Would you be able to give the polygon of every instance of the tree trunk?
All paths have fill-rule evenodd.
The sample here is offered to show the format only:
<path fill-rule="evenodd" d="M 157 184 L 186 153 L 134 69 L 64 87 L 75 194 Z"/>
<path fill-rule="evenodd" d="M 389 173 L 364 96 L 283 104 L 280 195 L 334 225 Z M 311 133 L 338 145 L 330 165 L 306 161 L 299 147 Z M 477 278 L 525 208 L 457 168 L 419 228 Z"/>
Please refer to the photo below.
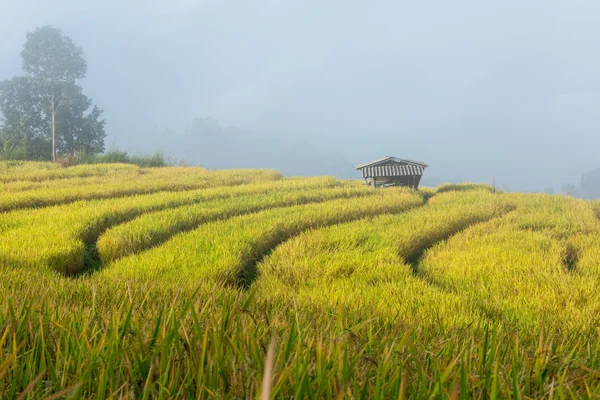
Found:
<path fill-rule="evenodd" d="M 52 158 L 53 162 L 56 162 L 55 138 L 55 97 L 53 92 L 51 99 L 51 104 L 52 112 L 51 110 L 52 138 Z"/>

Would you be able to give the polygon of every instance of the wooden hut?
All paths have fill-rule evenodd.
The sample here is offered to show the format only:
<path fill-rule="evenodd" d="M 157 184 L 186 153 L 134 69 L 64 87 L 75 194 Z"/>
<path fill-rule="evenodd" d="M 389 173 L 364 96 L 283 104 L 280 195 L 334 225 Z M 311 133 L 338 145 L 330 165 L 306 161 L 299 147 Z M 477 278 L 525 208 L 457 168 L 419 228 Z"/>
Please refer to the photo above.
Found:
<path fill-rule="evenodd" d="M 387 156 L 383 158 L 355 166 L 355 168 L 361 172 L 365 182 L 373 187 L 406 186 L 417 189 L 421 179 L 424 170 L 428 165 L 421 162 L 414 161 Z"/>

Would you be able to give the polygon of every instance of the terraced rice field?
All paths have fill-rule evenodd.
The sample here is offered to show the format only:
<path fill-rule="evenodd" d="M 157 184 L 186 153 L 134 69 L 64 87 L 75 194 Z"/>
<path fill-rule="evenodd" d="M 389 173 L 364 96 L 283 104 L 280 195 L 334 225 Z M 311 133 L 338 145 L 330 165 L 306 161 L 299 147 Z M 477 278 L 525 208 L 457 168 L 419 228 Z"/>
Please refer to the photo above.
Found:
<path fill-rule="evenodd" d="M 372 190 L 361 183 L 325 177 L 285 178 L 273 170 L 210 171 L 199 168 L 142 169 L 126 165 L 89 165 L 61 168 L 48 163 L 0 163 L 0 398 L 259 398 L 450 398 L 600 398 L 600 203 L 542 194 L 493 193 L 483 185 L 449 185 L 417 191 L 395 188 Z"/>

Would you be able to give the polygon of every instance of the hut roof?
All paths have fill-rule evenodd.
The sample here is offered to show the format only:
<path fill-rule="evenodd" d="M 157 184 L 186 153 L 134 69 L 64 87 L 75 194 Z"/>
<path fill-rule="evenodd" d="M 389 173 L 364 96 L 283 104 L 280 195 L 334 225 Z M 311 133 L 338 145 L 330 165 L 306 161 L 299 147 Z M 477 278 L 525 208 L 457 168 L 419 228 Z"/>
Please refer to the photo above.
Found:
<path fill-rule="evenodd" d="M 419 165 L 423 167 L 428 167 L 428 165 L 422 162 L 398 158 L 396 157 L 386 156 L 386 157 L 361 164 L 355 166 L 356 169 L 360 169 L 371 166 L 375 166 L 380 164 L 391 163 L 406 164 L 410 164 Z"/>
<path fill-rule="evenodd" d="M 413 176 L 422 175 L 424 169 L 429 166 L 422 162 L 407 160 L 389 156 L 366 163 L 360 164 L 354 167 L 362 172 L 363 177 L 382 177 L 405 176 Z"/>

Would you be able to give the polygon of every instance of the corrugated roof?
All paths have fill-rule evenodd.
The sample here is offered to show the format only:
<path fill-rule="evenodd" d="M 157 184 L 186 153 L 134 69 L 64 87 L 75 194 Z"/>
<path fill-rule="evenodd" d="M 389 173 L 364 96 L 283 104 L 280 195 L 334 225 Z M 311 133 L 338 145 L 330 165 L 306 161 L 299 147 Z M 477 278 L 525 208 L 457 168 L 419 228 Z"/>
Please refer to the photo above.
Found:
<path fill-rule="evenodd" d="M 413 176 L 422 175 L 425 167 L 418 165 L 398 165 L 391 164 L 387 165 L 369 166 L 361 168 L 363 178 L 372 177 L 383 177 L 406 176 Z"/>
<path fill-rule="evenodd" d="M 410 160 L 388 156 L 386 157 L 361 164 L 355 166 L 356 169 L 362 169 L 366 167 L 375 166 L 383 164 L 409 164 L 416 165 L 420 166 L 424 168 L 428 167 L 428 165 L 422 162 Z"/>

